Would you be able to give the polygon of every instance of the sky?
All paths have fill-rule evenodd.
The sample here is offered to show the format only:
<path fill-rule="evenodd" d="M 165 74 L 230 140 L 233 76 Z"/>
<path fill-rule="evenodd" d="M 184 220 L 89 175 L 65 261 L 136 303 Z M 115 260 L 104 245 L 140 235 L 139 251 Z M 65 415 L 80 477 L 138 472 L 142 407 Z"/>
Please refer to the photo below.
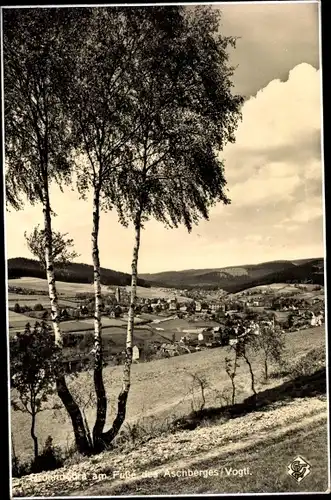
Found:
<path fill-rule="evenodd" d="M 202 221 L 190 234 L 183 228 L 169 230 L 153 220 L 147 223 L 142 233 L 138 269 L 140 273 L 151 273 L 169 270 L 198 269 L 250 264 L 273 260 L 320 257 L 324 255 L 321 141 L 321 80 L 319 58 L 319 20 L 317 3 L 279 3 L 275 4 L 229 4 L 218 6 L 222 12 L 221 33 L 239 37 L 236 49 L 230 51 L 230 63 L 236 67 L 233 79 L 234 92 L 245 96 L 241 121 L 237 130 L 235 144 L 228 144 L 219 155 L 224 162 L 230 205 L 217 204 L 211 211 L 209 221 Z M 82 201 L 74 190 L 67 189 L 62 194 L 56 186 L 51 186 L 51 205 L 57 215 L 53 220 L 53 230 L 67 232 L 74 241 L 76 250 L 80 255 L 76 262 L 92 263 L 91 250 L 92 200 Z M 133 229 L 120 226 L 115 213 L 102 213 L 100 228 L 100 258 L 102 267 L 130 273 L 134 236 Z M 42 224 L 42 210 L 40 204 L 33 207 L 26 205 L 23 211 L 6 213 L 6 239 L 7 257 L 31 257 L 25 243 L 24 231 L 31 231 L 36 224 Z"/>

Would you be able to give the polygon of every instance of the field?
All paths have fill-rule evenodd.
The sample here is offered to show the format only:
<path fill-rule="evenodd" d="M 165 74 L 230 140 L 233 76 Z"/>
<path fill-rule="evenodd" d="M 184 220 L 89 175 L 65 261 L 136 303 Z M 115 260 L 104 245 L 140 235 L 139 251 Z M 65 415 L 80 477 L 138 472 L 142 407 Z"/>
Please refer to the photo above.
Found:
<path fill-rule="evenodd" d="M 162 321 L 162 323 L 158 324 L 157 328 L 166 331 L 175 331 L 182 332 L 189 329 L 198 329 L 204 327 L 214 327 L 219 326 L 219 323 L 210 320 L 202 320 L 190 321 L 186 319 L 179 319 L 171 319 L 167 321 Z"/>
<path fill-rule="evenodd" d="M 48 285 L 47 280 L 42 279 L 38 278 L 27 277 L 23 277 L 18 279 L 8 279 L 8 286 L 14 286 L 28 289 L 33 290 L 48 291 Z M 59 295 L 64 294 L 87 293 L 93 293 L 93 284 L 76 283 L 64 282 L 57 281 L 56 285 Z M 108 291 L 108 286 L 102 285 L 102 292 Z"/>
<path fill-rule="evenodd" d="M 319 290 L 315 290 L 317 284 L 307 284 L 299 285 L 284 283 L 273 283 L 271 284 L 258 286 L 250 288 L 245 290 L 245 292 L 269 292 L 275 295 L 275 296 L 280 295 L 296 294 L 296 297 L 301 298 L 309 298 L 317 296 L 324 296 L 324 289 Z M 243 294 L 241 292 L 237 292 L 234 296 Z M 304 290 L 299 288 L 300 287 L 304 287 Z"/>
<path fill-rule="evenodd" d="M 177 297 L 178 302 L 188 301 L 190 299 L 175 294 L 175 292 L 168 292 L 161 288 L 155 287 L 148 288 L 137 286 L 137 296 L 143 298 L 173 298 Z M 33 290 L 48 291 L 48 285 L 46 280 L 38 278 L 27 277 L 23 277 L 18 279 L 8 279 L 8 286 L 14 286 Z M 73 295 L 77 293 L 93 293 L 93 284 L 83 283 L 74 283 L 57 281 L 56 284 L 59 296 L 64 295 Z M 116 286 L 111 286 L 101 285 L 101 289 L 102 293 L 115 293 Z M 47 296 L 37 296 L 39 301 L 39 299 L 47 299 Z M 130 287 L 124 287 L 129 294 L 130 291 Z M 29 296 L 22 296 L 21 294 L 22 299 L 29 298 Z"/>
<path fill-rule="evenodd" d="M 148 363 L 134 364 L 132 368 L 132 384 L 128 402 L 127 418 L 129 422 L 141 419 L 156 418 L 161 422 L 174 415 L 179 416 L 190 412 L 192 403 L 192 374 L 196 373 L 205 377 L 210 387 L 206 394 L 207 405 L 215 405 L 215 392 L 225 389 L 229 391 L 230 383 L 224 369 L 225 358 L 227 354 L 227 348 L 218 348 L 172 358 L 153 361 Z M 71 439 L 71 427 L 64 411 L 47 410 L 38 415 L 37 432 L 42 444 L 51 432 L 55 444 L 66 445 L 67 441 Z M 312 348 L 325 345 L 325 335 L 324 328 L 319 327 L 287 334 L 287 357 L 292 360 L 305 353 Z M 32 449 L 29 434 L 29 421 L 26 415 L 19 412 L 12 412 L 11 420 L 16 450 L 18 454 L 26 456 L 31 454 Z M 110 425 L 114 416 L 114 410 L 116 406 L 117 396 L 121 388 L 122 366 L 106 367 L 104 373 L 105 385 L 107 389 L 109 404 L 106 428 Z M 69 381 L 69 387 L 79 388 L 83 395 L 88 394 L 93 385 L 91 373 L 86 372 L 78 375 L 78 377 Z M 246 368 L 242 364 L 238 370 L 237 380 L 241 399 L 251 394 L 249 376 Z M 94 416 L 94 408 L 85 408 L 89 424 L 93 426 Z M 262 375 L 258 358 L 253 358 L 253 365 L 257 370 L 257 378 L 261 380 Z M 151 331 L 146 330 L 145 335 L 151 335 Z M 137 328 L 136 337 L 140 334 Z"/>

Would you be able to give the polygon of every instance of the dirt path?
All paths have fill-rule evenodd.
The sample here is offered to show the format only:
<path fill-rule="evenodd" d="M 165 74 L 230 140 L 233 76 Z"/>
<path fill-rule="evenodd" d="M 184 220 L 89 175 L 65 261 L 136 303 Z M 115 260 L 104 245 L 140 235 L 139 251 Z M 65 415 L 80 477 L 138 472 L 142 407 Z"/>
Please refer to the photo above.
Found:
<path fill-rule="evenodd" d="M 91 496 L 97 494 L 97 489 L 102 488 L 104 494 L 105 487 L 107 490 L 107 494 L 111 495 L 112 490 L 116 487 L 136 483 L 147 477 L 165 477 L 170 471 L 185 470 L 212 459 L 218 459 L 237 452 L 245 451 L 254 446 L 255 447 L 260 444 L 268 445 L 283 438 L 289 433 L 301 430 L 313 424 L 317 425 L 327 421 L 327 416 L 324 410 L 299 421 L 276 430 L 271 433 L 268 429 L 254 435 L 254 438 L 241 439 L 225 446 L 211 450 L 210 452 L 198 454 L 191 458 L 187 458 L 170 462 L 164 465 L 148 469 L 147 471 L 137 473 L 134 476 L 121 479 L 116 479 L 112 476 L 87 488 L 73 491 L 68 495 L 73 496 Z M 121 471 L 112 471 L 115 475 Z M 109 483 L 108 488 L 105 483 Z"/>

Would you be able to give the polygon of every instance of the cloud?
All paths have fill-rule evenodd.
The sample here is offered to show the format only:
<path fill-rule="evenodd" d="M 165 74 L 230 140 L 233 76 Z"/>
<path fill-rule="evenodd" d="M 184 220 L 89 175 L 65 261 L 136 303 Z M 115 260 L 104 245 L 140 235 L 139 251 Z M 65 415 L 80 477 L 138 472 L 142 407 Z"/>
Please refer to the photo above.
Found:
<path fill-rule="evenodd" d="M 305 62 L 316 68 L 319 68 L 319 16 L 317 3 L 291 2 L 293 3 L 281 2 L 268 3 L 264 2 L 241 4 L 230 3 L 219 6 L 223 21 L 220 31 L 225 35 L 238 37 L 237 47 L 231 51 L 231 63 L 236 68 L 233 79 L 235 91 L 247 97 L 255 95 L 257 91 L 267 86 L 269 82 L 277 79 L 286 80 L 289 71 L 300 63 Z"/>
<path fill-rule="evenodd" d="M 307 64 L 301 64 L 290 70 L 287 81 L 274 80 L 245 103 L 242 110 L 243 118 L 236 135 L 236 143 L 227 146 L 224 153 L 230 200 L 235 204 L 263 206 L 270 206 L 280 200 L 297 202 L 301 196 L 309 191 L 311 184 L 321 186 L 322 170 L 320 155 L 320 134 L 321 114 L 320 91 L 320 71 Z M 305 202 L 309 208 L 309 197 Z"/>

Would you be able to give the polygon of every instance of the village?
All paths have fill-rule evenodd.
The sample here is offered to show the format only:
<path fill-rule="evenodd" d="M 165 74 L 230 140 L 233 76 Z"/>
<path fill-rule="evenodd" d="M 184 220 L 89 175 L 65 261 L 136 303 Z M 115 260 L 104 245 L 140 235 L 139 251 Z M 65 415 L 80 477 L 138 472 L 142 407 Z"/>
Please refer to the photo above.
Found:
<path fill-rule="evenodd" d="M 322 325 L 324 321 L 324 290 L 321 286 L 308 283 L 285 283 L 252 288 L 235 294 L 225 294 L 221 289 L 212 292 L 199 289 L 195 290 L 154 289 L 153 297 L 142 297 L 138 295 L 135 308 L 135 331 L 133 349 L 133 362 L 146 362 L 151 360 L 187 354 L 201 350 L 227 346 L 237 340 L 239 330 L 243 332 L 254 329 L 258 333 L 260 325 L 267 324 L 286 333 Z M 69 294 L 62 299 L 61 320 L 64 333 L 66 367 L 69 372 L 85 368 L 92 360 L 94 318 L 94 297 L 92 292 Z M 130 299 L 129 290 L 125 287 L 109 287 L 108 293 L 103 293 L 101 307 L 104 332 L 104 359 L 106 364 L 122 364 L 125 356 L 125 339 Z M 30 291 L 16 287 L 10 290 L 9 296 L 22 297 L 24 305 L 18 299 L 14 305 L 9 304 L 9 309 L 21 318 L 50 321 L 50 307 L 40 291 L 28 301 Z M 20 330 L 26 325 L 21 322 Z"/>

